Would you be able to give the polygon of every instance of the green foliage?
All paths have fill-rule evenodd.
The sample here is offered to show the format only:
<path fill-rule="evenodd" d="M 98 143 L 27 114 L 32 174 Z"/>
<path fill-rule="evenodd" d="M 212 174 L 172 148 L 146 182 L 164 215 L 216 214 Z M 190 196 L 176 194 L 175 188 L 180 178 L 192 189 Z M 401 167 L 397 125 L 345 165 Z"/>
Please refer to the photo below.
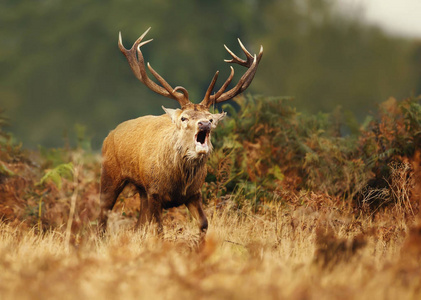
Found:
<path fill-rule="evenodd" d="M 8 145 L 10 142 L 10 134 L 7 133 L 3 128 L 9 125 L 8 120 L 8 119 L 4 114 L 5 110 L 0 108 L 0 145 L 2 149 L 1 148 L 2 152 L 7 144 Z"/>
<path fill-rule="evenodd" d="M 39 146 L 39 152 L 44 161 L 43 166 L 43 168 L 54 168 L 62 164 L 64 164 L 68 162 L 70 158 L 70 151 L 69 149 L 61 148 L 48 148 L 41 146 Z"/>
<path fill-rule="evenodd" d="M 388 100 L 380 106 L 379 116 L 371 116 L 360 126 L 358 135 L 355 120 L 349 113 L 342 113 L 340 109 L 329 114 L 321 113 L 314 115 L 296 113 L 295 109 L 288 105 L 288 98 L 269 98 L 249 96 L 235 99 L 240 109 L 236 110 L 231 105 L 225 105 L 224 109 L 230 113 L 229 118 L 218 127 L 214 135 L 215 152 L 210 161 L 206 188 L 224 186 L 218 189 L 217 197 L 227 194 L 238 194 L 257 205 L 259 201 L 270 200 L 286 191 L 307 190 L 335 195 L 343 199 L 353 199 L 376 177 L 381 178 L 384 182 L 388 181 L 390 161 L 399 161 L 404 157 L 411 158 L 420 147 L 421 109 L 418 98 L 410 98 L 399 102 L 393 99 Z M 345 132 L 354 132 L 354 134 L 342 135 L 341 130 Z M 211 193 L 206 193 L 207 197 L 211 197 Z"/>
<path fill-rule="evenodd" d="M 12 134 L 8 132 L 3 128 L 9 126 L 9 121 L 5 114 L 5 109 L 0 108 L 0 165 L 0 174 L 11 176 L 13 172 L 9 170 L 9 168 L 3 163 L 1 161 L 19 161 L 24 159 L 24 155 L 22 149 L 22 144 L 15 141 Z"/>
<path fill-rule="evenodd" d="M 379 106 L 378 116 L 374 120 L 370 122 L 365 131 L 363 131 L 359 140 L 361 151 L 361 155 L 365 160 L 370 169 L 374 172 L 374 175 L 377 180 L 387 180 L 390 175 L 390 169 L 389 164 L 396 161 L 402 161 L 403 158 L 410 158 L 414 156 L 417 150 L 421 149 L 421 112 L 420 97 L 411 97 L 399 102 L 394 98 L 390 98 Z"/>
<path fill-rule="evenodd" d="M 274 98 L 252 97 L 243 98 L 237 98 L 236 102 L 240 107 L 237 113 L 230 104 L 223 107 L 230 112 L 230 119 L 218 127 L 215 133 L 216 154 L 214 158 L 222 157 L 226 160 L 231 156 L 230 175 L 230 185 L 227 185 L 227 192 L 240 191 L 247 198 L 270 198 L 271 192 L 285 188 L 286 181 L 296 182 L 296 188 L 304 188 L 324 191 L 335 194 L 351 190 L 351 185 L 355 185 L 356 178 L 349 179 L 349 173 L 358 170 L 359 174 L 363 171 L 362 163 L 358 160 L 349 162 L 349 158 L 355 150 L 352 141 L 339 137 L 333 137 L 329 134 L 332 124 L 327 114 L 309 115 L 298 114 L 295 109 L 286 104 L 289 98 Z M 218 174 L 218 161 L 210 161 L 210 174 Z"/>
<path fill-rule="evenodd" d="M 62 185 L 62 180 L 63 178 L 70 179 L 72 178 L 74 172 L 73 163 L 71 162 L 66 164 L 61 164 L 55 167 L 54 169 L 46 170 L 44 175 L 37 184 L 41 186 L 46 184 L 47 183 L 51 182 L 55 184 L 59 190 L 61 189 Z"/>
<path fill-rule="evenodd" d="M 214 151 L 208 162 L 208 174 L 203 190 L 203 200 L 217 204 L 228 199 L 235 201 L 237 205 L 252 207 L 255 212 L 264 209 L 266 201 L 278 201 L 283 205 L 331 205 L 339 201 L 351 205 L 369 204 L 376 207 L 393 204 L 403 207 L 402 212 L 414 214 L 419 207 L 413 203 L 411 191 L 414 182 L 410 180 L 421 160 L 421 111 L 420 98 L 409 98 L 399 102 L 392 98 L 380 105 L 377 114 L 370 116 L 359 127 L 353 116 L 339 108 L 330 113 L 307 114 L 298 112 L 291 105 L 291 98 L 277 97 L 248 96 L 235 98 L 235 103 L 222 106 L 230 114 L 213 132 Z M 89 150 L 89 139 L 84 127 L 79 126 L 75 129 L 78 147 L 73 149 L 69 147 L 53 149 L 40 147 L 38 152 L 33 152 L 28 156 L 10 149 L 11 141 L 1 142 L 0 171 L 0 218 L 13 220 L 21 218 L 43 230 L 64 222 L 68 219 L 68 209 L 71 197 L 78 195 L 78 215 L 77 227 L 88 223 L 97 218 L 100 170 L 100 157 Z M 78 180 L 72 181 L 76 164 Z M 134 210 L 128 210 L 126 214 L 131 215 Z M 11 207 L 21 211 L 17 214 Z"/>
<path fill-rule="evenodd" d="M 8 168 L 4 163 L 0 161 L 0 176 L 2 175 L 9 176 L 13 176 L 16 174 Z"/>

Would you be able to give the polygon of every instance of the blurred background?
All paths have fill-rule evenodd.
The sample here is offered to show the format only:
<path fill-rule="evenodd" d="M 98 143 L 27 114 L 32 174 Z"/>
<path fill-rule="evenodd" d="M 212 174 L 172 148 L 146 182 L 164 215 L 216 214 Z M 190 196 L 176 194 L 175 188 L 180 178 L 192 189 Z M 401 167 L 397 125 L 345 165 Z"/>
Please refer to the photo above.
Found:
<path fill-rule="evenodd" d="M 264 46 L 264 55 L 255 78 L 247 92 L 269 96 L 290 96 L 297 110 L 312 113 L 332 111 L 339 108 L 361 120 L 379 103 L 391 96 L 398 98 L 421 94 L 421 18 L 412 15 L 421 9 L 417 0 L 394 1 L 312 0 L 216 0 L 212 1 L 198 0 L 171 1 L 165 0 L 144 1 L 124 0 L 68 0 L 2 0 L 0 4 L 0 108 L 10 120 L 9 131 L 28 148 L 62 146 L 76 134 L 83 134 L 91 138 L 94 149 L 99 149 L 104 138 L 116 125 L 128 119 L 149 114 L 162 114 L 161 106 L 176 107 L 179 103 L 153 93 L 134 77 L 125 58 L 117 47 L 118 32 L 122 31 L 123 43 L 127 49 L 149 27 L 153 27 L 146 38 L 154 38 L 153 42 L 142 48 L 145 58 L 173 87 L 181 85 L 188 89 L 192 101 L 201 101 L 215 71 L 220 70 L 219 88 L 229 74 L 229 66 L 222 60 L 230 57 L 223 47 L 224 43 L 236 53 L 242 54 L 237 40 L 238 36 L 252 53 L 258 52 L 260 44 Z M 237 80 L 245 70 L 239 66 L 235 66 Z"/>

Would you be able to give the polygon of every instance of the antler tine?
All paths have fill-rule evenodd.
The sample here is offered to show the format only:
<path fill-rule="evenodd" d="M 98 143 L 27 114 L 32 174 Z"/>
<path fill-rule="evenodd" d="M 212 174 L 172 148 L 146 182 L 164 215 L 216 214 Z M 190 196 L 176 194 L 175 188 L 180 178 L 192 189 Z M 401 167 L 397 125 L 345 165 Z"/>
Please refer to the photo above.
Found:
<path fill-rule="evenodd" d="M 258 55 L 251 55 L 249 51 L 245 48 L 240 39 L 238 39 L 241 48 L 245 54 L 248 60 L 241 59 L 235 54 L 225 45 L 224 46 L 227 51 L 232 57 L 232 59 L 223 61 L 230 63 L 235 63 L 243 66 L 249 68 L 243 75 L 238 82 L 235 87 L 226 92 L 224 92 L 233 79 L 234 74 L 234 70 L 231 66 L 231 74 L 223 85 L 218 91 L 215 95 L 208 97 L 209 89 L 208 90 L 203 101 L 200 103 L 209 107 L 214 103 L 220 103 L 228 100 L 234 97 L 244 91 L 251 83 L 257 70 L 258 65 L 262 57 L 263 53 L 263 48 L 261 45 L 260 50 Z M 212 84 L 209 88 L 213 87 L 214 83 Z"/>
<path fill-rule="evenodd" d="M 161 84 L 170 95 L 174 96 L 172 92 L 173 92 L 174 89 L 165 81 L 163 77 L 158 74 L 152 67 L 149 62 L 147 64 L 148 68 L 153 75 Z"/>
<path fill-rule="evenodd" d="M 141 70 L 140 63 L 143 63 L 143 57 L 140 51 L 139 50 L 140 54 L 141 62 L 136 62 L 136 50 L 140 47 L 152 41 L 154 39 L 151 39 L 142 43 L 141 42 L 143 38 L 144 38 L 151 28 L 150 26 L 134 43 L 130 50 L 125 48 L 122 43 L 122 38 L 121 31 L 119 32 L 119 36 L 118 45 L 120 50 L 126 57 L 132 69 L 132 70 L 137 78 L 141 81 L 142 81 L 142 74 Z"/>
<path fill-rule="evenodd" d="M 137 66 L 138 66 L 141 77 L 139 80 L 149 87 L 149 86 L 154 84 L 155 83 L 151 81 L 147 75 L 144 65 L 145 64 L 143 55 L 140 49 L 141 46 L 144 45 L 150 41 L 152 40 L 147 41 L 142 43 L 136 43 L 132 46 L 134 47 L 137 44 L 136 50 L 137 54 Z"/>
<path fill-rule="evenodd" d="M 242 86 L 242 91 L 246 89 L 251 83 L 257 70 L 257 64 L 259 63 L 261 58 L 263 54 L 263 47 L 261 47 L 261 51 L 259 52 L 259 56 L 254 55 L 254 62 L 256 65 L 254 68 L 249 68 L 253 70 L 252 71 L 246 78 Z"/>
<path fill-rule="evenodd" d="M 221 87 L 218 91 L 214 96 L 215 99 L 219 98 L 219 97 L 226 89 L 231 82 L 233 78 L 234 74 L 234 69 L 231 65 L 230 67 L 231 71 L 230 75 L 226 81 Z"/>
<path fill-rule="evenodd" d="M 219 97 L 214 99 L 215 103 L 218 103 L 229 100 L 242 92 L 248 87 L 253 79 L 255 74 L 257 70 L 257 58 L 255 54 L 254 56 L 254 60 L 251 66 L 241 78 L 235 87 L 225 93 L 224 93 Z"/>
<path fill-rule="evenodd" d="M 241 48 L 246 55 L 248 59 L 248 61 L 250 61 L 254 58 L 252 54 L 247 50 L 239 38 L 238 37 L 238 41 Z"/>
<path fill-rule="evenodd" d="M 129 50 L 124 47 L 122 43 L 122 39 L 121 30 L 119 33 L 119 37 L 118 44 L 119 48 L 123 53 L 128 52 L 133 49 L 136 49 L 138 45 L 141 41 L 144 38 L 151 28 L 150 26 L 134 43 L 131 49 Z M 148 41 L 147 42 L 153 41 L 152 40 L 152 39 Z"/>
<path fill-rule="evenodd" d="M 241 65 L 247 67 L 248 61 L 240 58 L 236 55 L 225 45 L 224 46 L 227 51 L 232 57 L 232 59 L 224 59 L 225 62 L 230 63 L 236 63 Z"/>
<path fill-rule="evenodd" d="M 191 102 L 188 100 L 188 93 L 186 89 L 181 87 L 178 87 L 174 89 L 151 67 L 148 62 L 148 67 L 151 72 L 154 76 L 159 82 L 163 86 L 160 86 L 149 78 L 147 75 L 143 55 L 140 48 L 154 39 L 141 42 L 151 28 L 148 28 L 134 43 L 131 49 L 129 50 L 124 47 L 122 43 L 122 39 L 121 32 L 119 34 L 119 38 L 118 45 L 120 50 L 125 56 L 128 61 L 131 68 L 136 78 L 146 85 L 150 89 L 155 92 L 166 97 L 173 99 L 179 102 L 182 107 Z M 182 93 L 176 92 L 181 89 Z"/>
<path fill-rule="evenodd" d="M 179 86 L 173 89 L 165 80 L 162 76 L 153 69 L 149 62 L 148 61 L 147 65 L 150 71 L 154 76 L 161 84 L 172 97 L 170 98 L 173 98 L 179 102 L 182 107 L 189 103 L 187 90 L 183 87 Z M 177 90 L 181 90 L 182 94 L 177 93 Z"/>
<path fill-rule="evenodd" d="M 206 107 L 210 107 L 211 103 L 212 105 L 211 98 L 211 94 L 212 92 L 218 77 L 219 73 L 219 71 L 217 71 L 214 76 L 207 90 L 204 98 L 201 104 L 205 105 Z"/>
<path fill-rule="evenodd" d="M 183 98 L 189 99 L 189 95 L 187 90 L 183 87 L 182 86 L 178 86 L 174 88 L 172 92 L 173 93 L 177 92 L 178 90 L 182 92 L 180 93 L 183 93 L 185 97 Z M 190 101 L 186 102 L 189 103 L 189 102 Z"/>

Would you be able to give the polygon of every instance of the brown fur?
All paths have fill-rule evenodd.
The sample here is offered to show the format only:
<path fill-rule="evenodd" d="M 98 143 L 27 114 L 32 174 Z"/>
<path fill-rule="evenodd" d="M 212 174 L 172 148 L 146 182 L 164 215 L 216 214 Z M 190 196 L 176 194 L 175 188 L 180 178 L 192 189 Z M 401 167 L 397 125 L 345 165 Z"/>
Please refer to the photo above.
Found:
<path fill-rule="evenodd" d="M 192 104 L 182 109 L 173 110 L 163 108 L 167 113 L 160 116 L 146 116 L 124 122 L 111 132 L 104 141 L 102 152 L 103 158 L 101 180 L 101 206 L 100 225 L 105 229 L 107 218 L 107 212 L 113 208 L 119 194 L 127 183 L 132 183 L 137 187 L 141 200 L 140 214 L 137 226 L 138 225 L 155 220 L 158 224 L 158 229 L 162 231 L 161 218 L 162 209 L 174 207 L 185 204 L 195 218 L 199 220 L 201 232 L 206 232 L 207 226 L 207 220 L 202 207 L 201 188 L 206 176 L 206 162 L 212 148 L 210 141 L 210 132 L 207 140 L 209 152 L 197 154 L 195 146 L 195 136 L 198 131 L 199 122 L 206 122 L 212 120 L 211 127 L 214 128 L 218 122 L 225 114 L 211 114 L 204 106 Z M 181 122 L 181 118 L 187 119 Z"/>

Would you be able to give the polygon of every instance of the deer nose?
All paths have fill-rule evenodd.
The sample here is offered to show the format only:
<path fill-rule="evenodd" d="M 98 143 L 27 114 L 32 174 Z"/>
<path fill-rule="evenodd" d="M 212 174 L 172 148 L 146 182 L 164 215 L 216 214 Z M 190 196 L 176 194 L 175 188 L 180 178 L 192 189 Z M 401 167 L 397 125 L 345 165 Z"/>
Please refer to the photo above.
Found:
<path fill-rule="evenodd" d="M 198 122 L 198 126 L 200 130 L 210 130 L 211 124 L 211 122 L 206 120 L 202 121 L 200 121 Z"/>

